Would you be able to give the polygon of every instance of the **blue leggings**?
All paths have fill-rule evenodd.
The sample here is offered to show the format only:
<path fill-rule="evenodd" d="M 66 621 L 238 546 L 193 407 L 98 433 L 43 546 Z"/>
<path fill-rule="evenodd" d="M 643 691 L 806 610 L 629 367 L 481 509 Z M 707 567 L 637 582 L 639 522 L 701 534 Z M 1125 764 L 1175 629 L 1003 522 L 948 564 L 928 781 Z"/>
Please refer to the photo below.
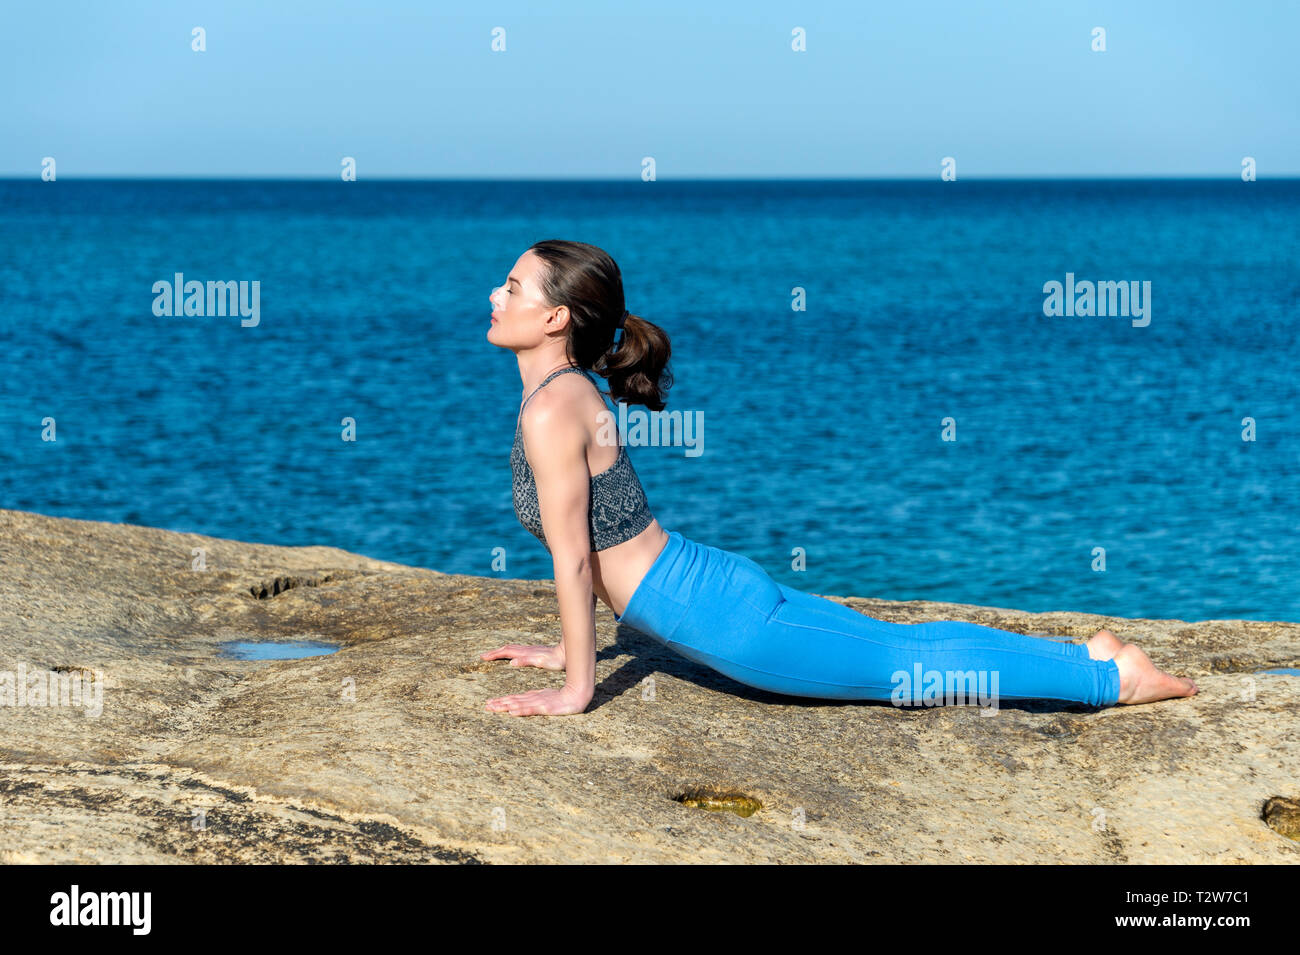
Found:
<path fill-rule="evenodd" d="M 671 530 L 668 542 L 635 591 L 624 613 L 614 617 L 681 655 L 751 687 L 792 696 L 830 699 L 889 701 L 899 705 L 951 705 L 957 702 L 996 706 L 997 699 L 1044 699 L 1108 706 L 1117 704 L 1120 685 L 1118 666 L 1111 660 L 1091 660 L 1084 644 L 1064 643 L 956 620 L 903 624 L 879 620 L 827 599 L 781 585 L 749 558 L 690 540 Z"/>

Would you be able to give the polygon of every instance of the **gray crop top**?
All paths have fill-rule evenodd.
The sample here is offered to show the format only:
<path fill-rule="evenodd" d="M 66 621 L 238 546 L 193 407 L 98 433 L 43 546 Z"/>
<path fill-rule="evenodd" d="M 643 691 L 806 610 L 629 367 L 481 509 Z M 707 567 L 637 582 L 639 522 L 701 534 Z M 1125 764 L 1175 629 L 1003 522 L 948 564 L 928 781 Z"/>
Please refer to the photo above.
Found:
<path fill-rule="evenodd" d="M 623 445 L 620 437 L 619 453 L 615 463 L 590 479 L 589 528 L 592 551 L 601 551 L 631 539 L 648 527 L 653 519 L 644 490 Z M 515 513 L 521 524 L 549 548 L 544 536 L 534 477 L 525 455 L 521 431 L 523 408 L 533 396 L 529 395 L 521 408 L 510 458 L 513 477 L 513 497 Z M 570 366 L 552 373 L 534 390 L 533 395 L 558 375 L 575 371 L 581 372 L 596 386 L 584 369 Z"/>

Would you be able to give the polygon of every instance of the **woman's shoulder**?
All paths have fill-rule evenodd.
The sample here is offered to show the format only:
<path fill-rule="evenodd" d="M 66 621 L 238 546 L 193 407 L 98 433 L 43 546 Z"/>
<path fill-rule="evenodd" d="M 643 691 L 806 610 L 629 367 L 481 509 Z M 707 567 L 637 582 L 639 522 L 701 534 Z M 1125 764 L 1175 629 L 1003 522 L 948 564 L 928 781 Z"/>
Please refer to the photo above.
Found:
<path fill-rule="evenodd" d="M 527 439 L 528 447 L 543 450 L 563 446 L 587 446 L 599 433 L 610 412 L 600 392 L 589 383 L 581 381 L 579 374 L 564 374 L 535 394 L 524 410 L 518 431 Z M 566 450 L 560 452 L 562 457 L 568 455 Z"/>
<path fill-rule="evenodd" d="M 585 371 L 579 369 L 577 373 L 559 374 L 534 393 L 523 409 L 523 419 L 549 417 L 558 412 L 576 416 L 585 409 L 594 406 L 590 400 L 594 394 L 603 408 L 605 402 Z"/>
<path fill-rule="evenodd" d="M 577 378 L 577 375 L 566 375 L 554 381 L 534 395 L 523 410 L 520 420 L 520 427 L 529 439 L 545 441 L 564 438 L 567 433 L 576 434 L 585 427 L 583 422 L 590 398 L 590 387 L 578 381 L 562 382 L 563 378 Z"/>

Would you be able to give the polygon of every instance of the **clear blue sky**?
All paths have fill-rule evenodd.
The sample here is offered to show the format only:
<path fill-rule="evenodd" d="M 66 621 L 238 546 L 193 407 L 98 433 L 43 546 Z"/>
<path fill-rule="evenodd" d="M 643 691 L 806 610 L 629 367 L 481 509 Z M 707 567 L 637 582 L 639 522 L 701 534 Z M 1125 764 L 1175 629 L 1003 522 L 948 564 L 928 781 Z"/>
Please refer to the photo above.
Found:
<path fill-rule="evenodd" d="M 1242 156 L 1255 156 L 1260 178 L 1300 174 L 1300 2 L 1068 2 L 1064 0 L 849 2 L 466 3 L 227 0 L 208 2 L 34 0 L 5 4 L 0 21 L 0 176 L 39 176 L 42 157 L 54 156 L 60 179 L 84 176 L 338 176 L 341 156 L 356 157 L 359 177 L 637 178 L 642 156 L 654 156 L 659 177 L 932 177 L 944 156 L 956 157 L 958 176 L 1238 176 Z M 191 51 L 191 28 L 205 27 L 207 52 Z M 791 52 L 792 28 L 806 29 L 807 53 Z M 1095 25 L 1107 30 L 1107 52 L 1089 49 Z M 506 52 L 489 48 L 494 27 L 506 29 Z"/>

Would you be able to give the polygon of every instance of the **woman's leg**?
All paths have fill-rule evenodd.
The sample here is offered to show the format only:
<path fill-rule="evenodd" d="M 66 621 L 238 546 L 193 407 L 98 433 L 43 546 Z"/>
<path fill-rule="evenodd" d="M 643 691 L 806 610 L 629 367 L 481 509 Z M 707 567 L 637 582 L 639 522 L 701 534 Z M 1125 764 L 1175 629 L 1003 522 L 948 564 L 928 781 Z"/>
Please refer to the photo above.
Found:
<path fill-rule="evenodd" d="M 960 621 L 901 624 L 878 620 L 820 596 L 778 584 L 754 560 L 670 533 L 670 541 L 633 596 L 624 620 L 684 656 L 750 686 L 779 693 L 814 698 L 891 701 L 897 704 L 967 702 L 988 705 L 999 699 L 1048 699 L 1109 706 L 1119 701 L 1123 671 L 1129 687 L 1125 702 L 1142 702 L 1195 692 L 1194 685 L 1156 670 L 1140 649 L 1130 644 L 1117 651 L 1096 639 L 1096 660 L 1084 644 L 1062 643 Z M 1186 689 L 1173 694 L 1161 681 L 1186 684 Z"/>
<path fill-rule="evenodd" d="M 878 620 L 828 599 L 777 584 L 781 598 L 758 624 L 742 612 L 730 640 L 692 639 L 693 629 L 685 626 L 668 646 L 749 686 L 786 694 L 819 698 L 890 701 L 899 705 L 996 704 L 999 699 L 1047 699 L 1107 706 L 1117 704 L 1120 690 L 1119 668 L 1113 660 L 1092 660 L 1086 645 L 1057 642 L 961 621 L 902 624 Z"/>

